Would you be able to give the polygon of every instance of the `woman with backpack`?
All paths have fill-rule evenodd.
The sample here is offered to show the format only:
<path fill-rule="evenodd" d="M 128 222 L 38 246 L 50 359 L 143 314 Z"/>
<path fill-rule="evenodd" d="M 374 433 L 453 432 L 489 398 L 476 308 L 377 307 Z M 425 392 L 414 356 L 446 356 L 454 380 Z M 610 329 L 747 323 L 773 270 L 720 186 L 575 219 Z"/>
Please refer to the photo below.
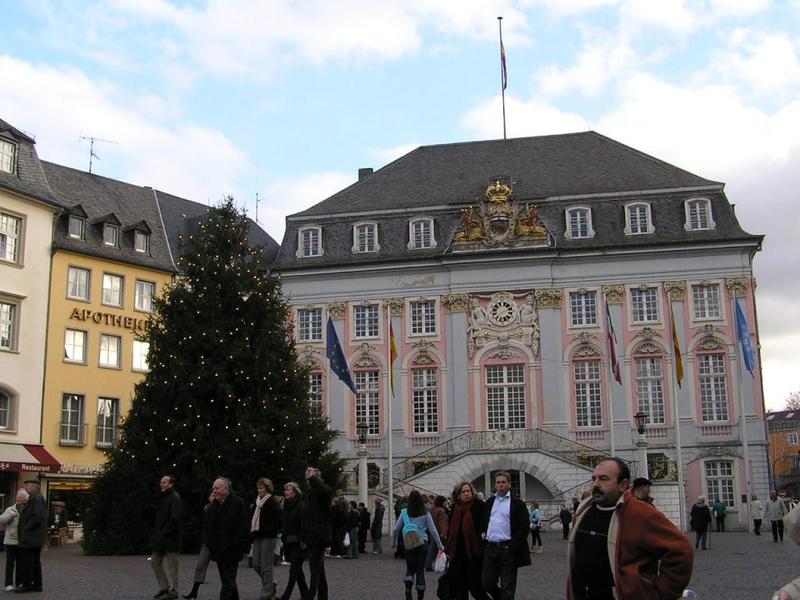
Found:
<path fill-rule="evenodd" d="M 409 494 L 407 507 L 401 510 L 400 515 L 392 531 L 392 547 L 396 546 L 398 538 L 401 533 L 405 549 L 406 571 L 404 579 L 405 593 L 405 600 L 412 600 L 412 588 L 416 581 L 417 600 L 423 600 L 426 587 L 425 582 L 425 560 L 431 538 L 440 552 L 444 550 L 443 545 L 431 516 L 426 510 L 423 498 L 416 489 Z"/>

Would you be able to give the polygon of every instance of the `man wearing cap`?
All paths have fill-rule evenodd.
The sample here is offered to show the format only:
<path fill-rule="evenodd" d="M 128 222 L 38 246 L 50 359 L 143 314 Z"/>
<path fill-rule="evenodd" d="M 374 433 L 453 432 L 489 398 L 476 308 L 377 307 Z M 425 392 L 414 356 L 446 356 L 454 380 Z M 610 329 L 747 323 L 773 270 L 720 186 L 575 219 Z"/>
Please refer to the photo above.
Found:
<path fill-rule="evenodd" d="M 34 592 L 42 591 L 43 587 L 42 569 L 40 555 L 47 536 L 47 512 L 44 498 L 40 492 L 40 482 L 38 478 L 31 478 L 25 481 L 25 489 L 29 495 L 28 501 L 19 518 L 18 527 L 19 542 L 18 555 L 20 566 L 21 583 L 13 590 L 17 593 Z"/>
<path fill-rule="evenodd" d="M 632 494 L 639 500 L 653 504 L 654 499 L 650 495 L 651 485 L 651 481 L 644 477 L 637 477 L 633 482 Z"/>

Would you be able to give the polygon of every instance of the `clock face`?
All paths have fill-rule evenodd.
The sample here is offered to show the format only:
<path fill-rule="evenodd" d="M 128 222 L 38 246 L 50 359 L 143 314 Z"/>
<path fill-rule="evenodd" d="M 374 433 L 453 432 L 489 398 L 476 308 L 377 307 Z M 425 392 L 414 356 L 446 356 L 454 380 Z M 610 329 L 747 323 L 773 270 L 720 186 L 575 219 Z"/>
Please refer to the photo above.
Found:
<path fill-rule="evenodd" d="M 490 310 L 491 319 L 498 325 L 506 325 L 513 321 L 516 317 L 517 308 L 514 302 L 505 298 L 501 298 L 492 303 Z"/>

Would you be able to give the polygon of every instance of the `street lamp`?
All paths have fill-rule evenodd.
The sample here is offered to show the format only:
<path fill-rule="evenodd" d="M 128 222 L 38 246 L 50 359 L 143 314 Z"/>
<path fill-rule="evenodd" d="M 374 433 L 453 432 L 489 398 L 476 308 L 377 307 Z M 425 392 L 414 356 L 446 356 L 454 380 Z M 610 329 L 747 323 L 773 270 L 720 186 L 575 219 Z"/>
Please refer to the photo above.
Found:
<path fill-rule="evenodd" d="M 357 451 L 358 461 L 358 501 L 368 507 L 368 472 L 367 463 L 368 453 L 366 445 L 368 430 L 366 420 L 362 419 L 356 423 L 356 430 L 358 441 L 358 447 Z"/>
<path fill-rule="evenodd" d="M 648 419 L 648 414 L 639 410 L 634 416 L 635 421 L 638 434 L 636 444 L 638 456 L 639 468 L 639 477 L 649 478 L 647 459 L 647 440 L 645 432 Z"/>

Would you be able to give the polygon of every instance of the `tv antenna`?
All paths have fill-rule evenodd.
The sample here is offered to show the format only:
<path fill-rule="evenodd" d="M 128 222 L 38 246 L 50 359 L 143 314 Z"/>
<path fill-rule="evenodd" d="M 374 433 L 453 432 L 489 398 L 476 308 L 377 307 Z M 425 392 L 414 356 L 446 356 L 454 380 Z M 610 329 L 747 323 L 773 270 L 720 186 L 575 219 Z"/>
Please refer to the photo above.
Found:
<path fill-rule="evenodd" d="M 259 220 L 258 219 L 259 205 L 261 198 L 260 200 L 259 194 L 257 191 L 255 194 L 255 221 L 258 225 Z"/>
<path fill-rule="evenodd" d="M 88 171 L 91 175 L 93 164 L 93 159 L 101 160 L 100 158 L 94 151 L 94 146 L 95 142 L 99 142 L 117 144 L 118 142 L 110 140 L 88 136 L 80 136 L 80 141 L 89 140 L 90 142 L 89 170 Z"/>

